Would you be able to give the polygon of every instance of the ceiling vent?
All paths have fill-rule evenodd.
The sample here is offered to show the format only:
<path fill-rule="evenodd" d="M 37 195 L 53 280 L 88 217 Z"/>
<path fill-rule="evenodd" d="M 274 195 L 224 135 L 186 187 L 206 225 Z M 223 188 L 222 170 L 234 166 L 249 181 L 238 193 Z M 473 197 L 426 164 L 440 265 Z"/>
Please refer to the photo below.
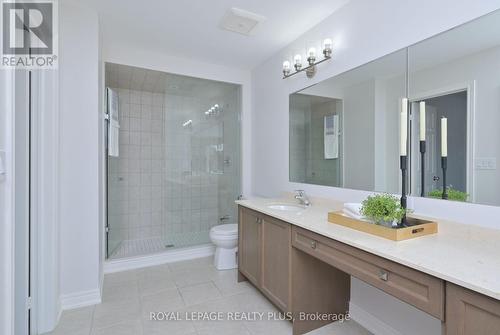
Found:
<path fill-rule="evenodd" d="M 263 16 L 240 9 L 236 8 L 232 8 L 227 11 L 221 22 L 220 27 L 225 30 L 249 36 L 259 23 L 266 19 Z"/>

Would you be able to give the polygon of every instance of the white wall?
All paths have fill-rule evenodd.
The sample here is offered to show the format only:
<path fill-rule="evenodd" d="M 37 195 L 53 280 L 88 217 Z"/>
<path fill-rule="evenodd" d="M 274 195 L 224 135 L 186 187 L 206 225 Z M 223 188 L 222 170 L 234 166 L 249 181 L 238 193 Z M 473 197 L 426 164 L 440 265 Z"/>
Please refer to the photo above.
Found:
<path fill-rule="evenodd" d="M 457 2 L 452 0 L 433 1 L 427 0 L 416 2 L 389 0 L 374 1 L 366 0 L 353 0 L 261 65 L 252 71 L 252 182 L 254 194 L 265 196 L 278 196 L 281 192 L 301 188 L 314 195 L 331 197 L 346 201 L 360 201 L 368 194 L 367 192 L 294 183 L 288 182 L 288 94 L 387 54 L 499 8 L 500 1 Z M 428 199 L 411 198 L 409 202 L 417 211 L 431 216 L 442 217 L 471 224 L 494 225 L 490 218 L 500 215 L 500 208 L 468 204 L 459 204 Z M 316 77 L 308 80 L 305 75 L 298 75 L 286 80 L 281 79 L 280 71 L 283 60 L 288 59 L 298 52 L 305 54 L 306 48 L 311 45 L 319 46 L 322 39 L 331 36 L 336 42 L 332 60 L 320 65 Z M 376 309 L 382 306 L 387 306 L 386 313 L 379 316 L 385 322 L 397 329 L 397 320 L 406 319 L 410 320 L 413 314 L 411 306 L 403 308 L 391 308 L 390 297 L 385 295 L 373 295 L 372 299 L 366 294 L 356 295 L 362 288 L 359 282 L 352 280 L 352 302 L 372 314 L 377 315 Z M 435 319 L 424 314 L 422 323 L 432 330 Z M 415 325 L 415 329 L 410 329 L 409 333 L 417 333 L 419 325 Z"/>
<path fill-rule="evenodd" d="M 374 81 L 370 80 L 355 85 L 344 90 L 343 99 L 344 111 L 343 115 L 344 155 L 344 185 L 354 189 L 361 189 L 374 190 L 374 164 L 375 160 L 373 147 L 375 132 L 374 124 L 375 120 L 375 85 Z"/>
<path fill-rule="evenodd" d="M 74 307 L 84 300 L 86 304 L 100 301 L 100 233 L 99 224 L 100 218 L 99 157 L 100 153 L 99 140 L 99 69 L 98 18 L 96 13 L 90 11 L 76 3 L 66 1 L 60 4 L 60 34 L 59 77 L 60 89 L 59 93 L 60 123 L 60 213 L 61 296 L 63 308 Z"/>

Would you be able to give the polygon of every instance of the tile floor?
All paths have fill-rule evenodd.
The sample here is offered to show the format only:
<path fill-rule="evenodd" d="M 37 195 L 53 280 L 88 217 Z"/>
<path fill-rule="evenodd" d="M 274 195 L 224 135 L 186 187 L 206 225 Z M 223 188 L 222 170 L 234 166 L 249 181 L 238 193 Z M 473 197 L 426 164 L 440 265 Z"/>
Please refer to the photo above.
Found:
<path fill-rule="evenodd" d="M 213 335 L 258 335 L 263 334 L 282 335 L 292 335 L 291 323 L 287 321 L 249 321 L 218 321 L 186 320 L 186 313 L 207 312 L 265 312 L 277 312 L 276 308 L 251 285 L 247 282 L 237 283 L 237 270 L 217 271 L 212 265 L 212 257 L 193 260 L 106 275 L 103 290 L 103 304 L 63 312 L 58 326 L 50 335 Z M 315 335 L 337 334 L 348 335 L 365 335 L 369 333 L 351 320 L 342 324 L 333 324 L 311 333 Z M 150 312 L 177 312 L 181 321 L 150 321 Z"/>

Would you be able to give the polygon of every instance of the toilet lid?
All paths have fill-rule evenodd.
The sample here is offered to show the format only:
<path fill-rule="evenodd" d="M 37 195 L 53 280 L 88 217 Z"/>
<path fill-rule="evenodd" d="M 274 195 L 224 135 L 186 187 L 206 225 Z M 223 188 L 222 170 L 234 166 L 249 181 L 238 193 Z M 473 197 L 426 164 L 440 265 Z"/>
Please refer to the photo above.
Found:
<path fill-rule="evenodd" d="M 223 225 L 219 225 L 212 227 L 211 231 L 216 234 L 221 235 L 237 235 L 238 231 L 238 225 L 236 224 L 221 224 Z"/>

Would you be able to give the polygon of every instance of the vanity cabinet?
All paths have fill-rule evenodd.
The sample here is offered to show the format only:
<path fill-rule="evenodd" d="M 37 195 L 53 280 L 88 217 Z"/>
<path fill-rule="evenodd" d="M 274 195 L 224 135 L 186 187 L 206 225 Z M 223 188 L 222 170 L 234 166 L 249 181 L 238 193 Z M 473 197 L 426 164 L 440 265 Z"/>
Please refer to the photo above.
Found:
<path fill-rule="evenodd" d="M 284 222 L 246 208 L 240 206 L 239 211 L 239 272 L 258 288 L 279 308 L 285 312 L 290 311 L 291 277 L 290 273 L 291 267 L 291 228 L 290 224 Z"/>
<path fill-rule="evenodd" d="M 328 319 L 316 319 L 300 318 L 301 314 L 341 315 L 347 312 L 349 308 L 351 275 L 427 313 L 443 322 L 443 335 L 500 335 L 500 301 L 446 281 L 408 266 L 387 259 L 361 249 L 239 205 L 239 281 L 248 279 L 272 302 L 283 312 L 292 312 L 295 318 L 293 322 L 293 335 L 301 335 L 333 321 Z"/>
<path fill-rule="evenodd" d="M 291 228 L 290 224 L 265 216 L 262 223 L 262 263 L 261 288 L 265 295 L 283 311 L 289 311 L 290 290 L 291 249 L 290 237 L 291 235 Z"/>
<path fill-rule="evenodd" d="M 338 269 L 388 293 L 401 300 L 406 302 L 439 319 L 444 321 L 444 282 L 437 278 L 358 249 L 298 227 L 293 227 L 292 238 L 292 243 L 294 247 L 308 254 L 329 264 Z"/>
<path fill-rule="evenodd" d="M 485 335 L 500 334 L 500 301 L 491 298 L 461 287 L 447 282 L 446 291 L 446 335 Z"/>
<path fill-rule="evenodd" d="M 262 219 L 258 213 L 242 207 L 239 207 L 239 242 L 238 255 L 239 271 L 251 282 L 258 287 L 260 286 L 261 266 L 261 221 Z"/>

